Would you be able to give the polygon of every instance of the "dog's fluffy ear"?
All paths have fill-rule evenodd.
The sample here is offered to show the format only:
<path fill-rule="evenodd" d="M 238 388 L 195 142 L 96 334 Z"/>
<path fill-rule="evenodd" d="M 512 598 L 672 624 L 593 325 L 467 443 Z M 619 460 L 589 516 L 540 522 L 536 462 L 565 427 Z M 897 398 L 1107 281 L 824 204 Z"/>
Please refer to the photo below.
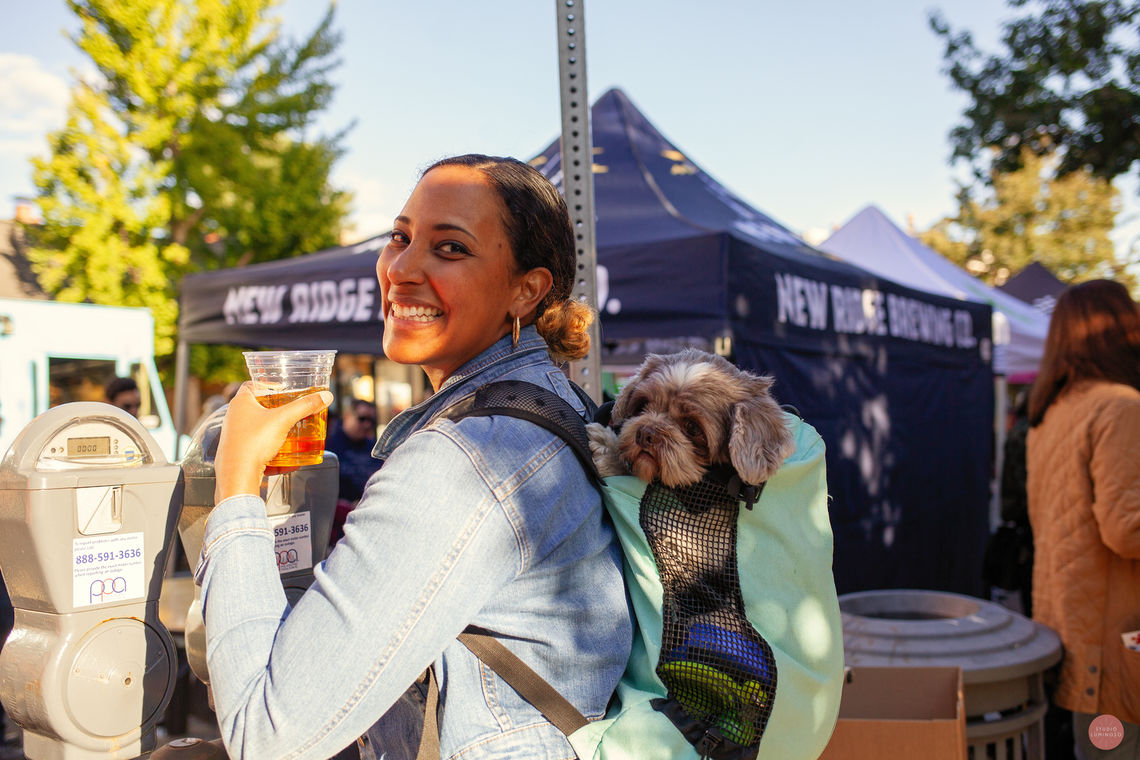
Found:
<path fill-rule="evenodd" d="M 746 398 L 732 407 L 731 414 L 731 430 L 729 440 L 729 454 L 731 463 L 742 480 L 750 484 L 757 485 L 766 481 L 778 470 L 784 459 L 794 451 L 794 442 L 785 422 L 784 414 L 769 391 L 774 381 L 770 376 L 758 376 L 734 368 L 740 383 L 746 390 Z"/>
<path fill-rule="evenodd" d="M 628 417 L 630 411 L 632 392 L 636 385 L 668 363 L 669 359 L 666 355 L 648 354 L 645 358 L 635 374 L 625 385 L 616 399 L 611 412 L 611 425 L 617 426 Z"/>

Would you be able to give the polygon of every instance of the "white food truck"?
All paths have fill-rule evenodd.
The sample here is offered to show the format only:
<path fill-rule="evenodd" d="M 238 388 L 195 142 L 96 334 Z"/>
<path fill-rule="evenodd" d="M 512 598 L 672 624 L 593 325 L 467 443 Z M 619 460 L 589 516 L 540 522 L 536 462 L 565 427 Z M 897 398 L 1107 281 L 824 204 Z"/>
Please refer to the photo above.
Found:
<path fill-rule="evenodd" d="M 17 435 L 31 420 L 51 407 L 74 401 L 103 401 L 103 385 L 116 375 L 133 377 L 141 391 L 140 423 L 151 433 L 169 461 L 176 461 L 176 434 L 154 361 L 154 321 L 149 309 L 68 303 L 30 299 L 0 299 L 0 458 L 6 452 Z"/>

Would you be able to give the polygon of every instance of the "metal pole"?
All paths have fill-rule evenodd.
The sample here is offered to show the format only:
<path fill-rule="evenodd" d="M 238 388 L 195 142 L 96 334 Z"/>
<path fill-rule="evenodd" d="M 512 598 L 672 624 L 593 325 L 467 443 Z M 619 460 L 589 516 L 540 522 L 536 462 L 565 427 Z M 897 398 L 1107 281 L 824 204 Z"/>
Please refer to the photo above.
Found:
<path fill-rule="evenodd" d="M 1006 375 L 995 375 L 994 384 L 994 392 L 995 403 L 994 407 L 995 449 L 993 458 L 994 464 L 994 473 L 991 485 L 990 522 L 991 533 L 1002 523 L 1001 512 L 1001 493 L 1002 475 L 1004 467 L 1004 447 L 1007 436 L 1008 392 L 1008 383 Z"/>
<path fill-rule="evenodd" d="M 589 103 L 587 95 L 585 43 L 584 0 L 555 0 L 558 32 L 558 46 L 562 125 L 561 144 L 562 184 L 576 238 L 577 270 L 572 296 L 587 303 L 597 310 L 594 192 L 592 168 L 592 146 Z M 600 339 L 598 320 L 590 327 L 590 350 L 587 356 L 570 364 L 570 378 L 577 383 L 597 402 L 601 401 Z"/>
<path fill-rule="evenodd" d="M 189 380 L 189 347 L 187 342 L 180 337 L 177 344 L 176 349 L 174 412 L 174 423 L 176 434 L 176 458 L 180 459 L 183 453 L 181 449 L 181 436 L 187 432 L 187 399 Z"/>

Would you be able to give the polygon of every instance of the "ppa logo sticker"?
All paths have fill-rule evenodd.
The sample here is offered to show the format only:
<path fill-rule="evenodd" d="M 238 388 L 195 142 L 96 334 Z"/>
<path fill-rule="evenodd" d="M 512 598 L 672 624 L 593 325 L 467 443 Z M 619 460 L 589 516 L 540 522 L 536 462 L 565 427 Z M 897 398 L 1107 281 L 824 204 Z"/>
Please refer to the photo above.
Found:
<path fill-rule="evenodd" d="M 268 517 L 273 529 L 276 562 L 279 573 L 285 573 L 308 569 L 313 566 L 312 530 L 309 510 L 296 513 Z"/>
<path fill-rule="evenodd" d="M 116 596 L 130 598 L 121 596 L 127 594 L 128 586 L 126 578 L 120 576 L 111 578 L 96 579 L 92 581 L 89 591 L 89 604 L 96 604 L 105 602 Z"/>
<path fill-rule="evenodd" d="M 144 534 L 140 532 L 73 538 L 72 597 L 74 607 L 78 608 L 104 604 L 117 605 L 131 600 L 144 598 L 148 587 L 146 557 L 144 550 Z"/>

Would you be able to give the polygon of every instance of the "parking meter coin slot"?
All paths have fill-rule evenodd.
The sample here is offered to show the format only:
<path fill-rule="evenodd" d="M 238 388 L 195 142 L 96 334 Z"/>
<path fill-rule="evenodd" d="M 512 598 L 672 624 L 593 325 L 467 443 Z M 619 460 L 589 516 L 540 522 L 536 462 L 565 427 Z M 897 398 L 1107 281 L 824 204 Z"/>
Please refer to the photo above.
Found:
<path fill-rule="evenodd" d="M 122 528 L 122 496 L 121 485 L 111 486 L 79 487 L 75 490 L 76 513 L 77 523 L 80 533 L 87 535 L 113 533 Z"/>

